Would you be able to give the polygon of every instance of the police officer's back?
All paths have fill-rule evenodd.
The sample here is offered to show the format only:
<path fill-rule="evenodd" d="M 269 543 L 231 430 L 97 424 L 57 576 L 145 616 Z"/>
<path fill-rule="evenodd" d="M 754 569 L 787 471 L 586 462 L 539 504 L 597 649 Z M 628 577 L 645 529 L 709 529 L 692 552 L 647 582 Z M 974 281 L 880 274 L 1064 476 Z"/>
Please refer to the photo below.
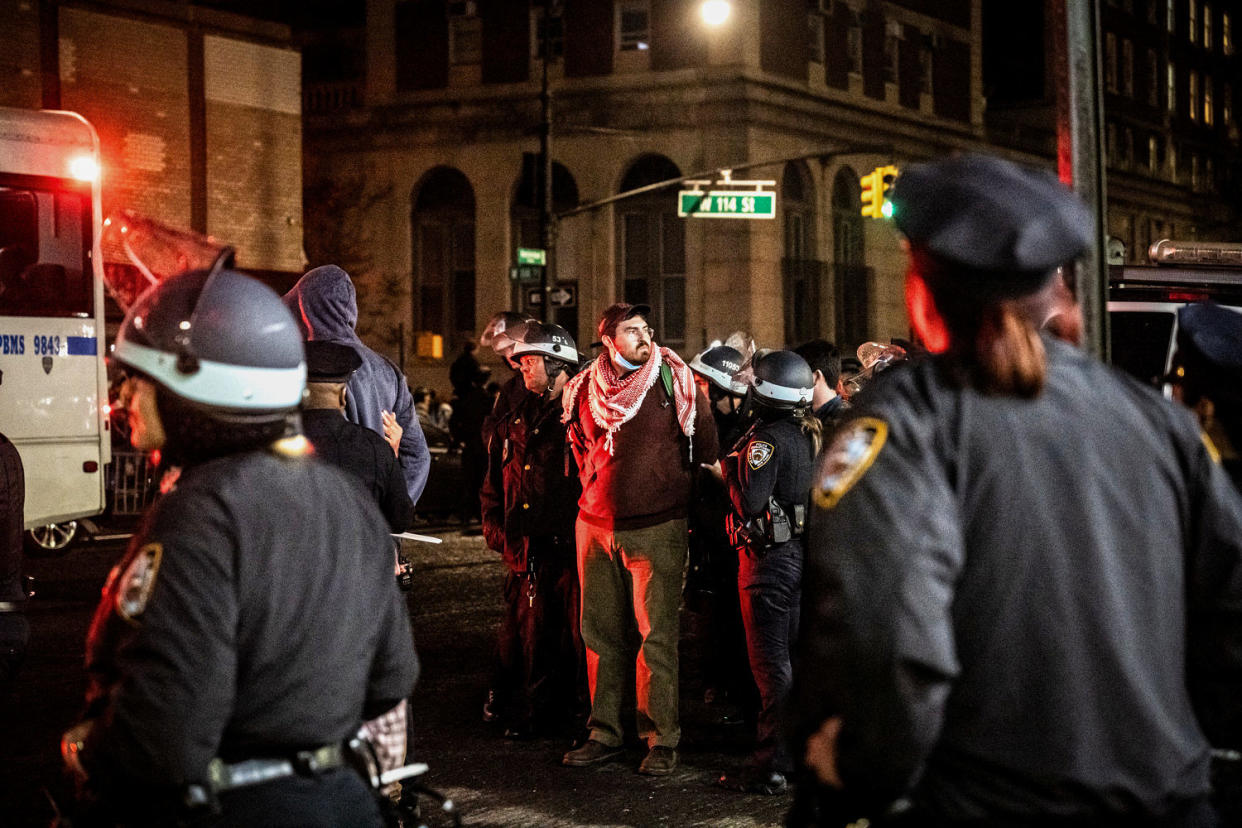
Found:
<path fill-rule="evenodd" d="M 155 504 L 106 586 L 88 636 L 87 720 L 66 735 L 63 747 L 70 768 L 87 776 L 85 789 L 106 818 L 134 824 L 169 824 L 179 818 L 234 824 L 375 825 L 379 812 L 361 777 L 346 768 L 340 744 L 355 733 L 363 718 L 382 714 L 408 695 L 417 671 L 407 612 L 392 574 L 391 544 L 383 518 L 367 493 L 343 472 L 305 456 L 292 432 L 304 384 L 301 337 L 292 318 L 269 288 L 230 270 L 212 270 L 174 276 L 149 292 L 131 309 L 119 335 L 114 357 L 132 373 L 125 390 L 135 448 L 160 450 L 183 469 L 175 488 Z M 262 329 L 264 349 L 252 349 Z"/>
<path fill-rule="evenodd" d="M 384 514 L 391 532 L 400 533 L 408 529 L 413 519 L 413 504 L 409 497 L 401 467 L 391 445 L 378 433 L 345 419 L 348 377 L 362 364 L 361 358 L 350 345 L 328 341 L 306 341 L 307 371 L 307 398 L 302 411 L 303 432 L 310 441 L 318 458 L 352 474 L 371 495 Z"/>
<path fill-rule="evenodd" d="M 907 792 L 913 801 L 912 824 L 1107 824 L 1212 825 L 1215 819 L 1207 802 L 1209 750 L 1186 693 L 1187 639 L 1197 617 L 1235 618 L 1241 603 L 1242 505 L 1187 414 L 1148 389 L 1036 330 L 1049 306 L 1051 273 L 1089 245 L 1090 214 L 1056 179 L 996 159 L 968 157 L 906 170 L 893 195 L 900 227 L 911 242 L 907 303 L 915 331 L 937 356 L 890 369 L 861 395 L 821 461 L 815 486 L 805 593 L 808 623 L 796 691 L 811 766 L 875 818 L 889 800 Z"/>

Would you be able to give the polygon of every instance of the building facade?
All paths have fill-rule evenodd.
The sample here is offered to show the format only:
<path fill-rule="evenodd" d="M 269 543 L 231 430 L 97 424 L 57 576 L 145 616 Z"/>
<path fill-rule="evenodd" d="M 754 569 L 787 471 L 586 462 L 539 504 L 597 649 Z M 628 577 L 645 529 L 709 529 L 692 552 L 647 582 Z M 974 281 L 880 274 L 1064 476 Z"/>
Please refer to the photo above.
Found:
<path fill-rule="evenodd" d="M 554 223 L 552 318 L 566 325 L 584 346 L 594 341 L 599 310 L 616 300 L 650 303 L 658 340 L 687 356 L 736 330 L 748 331 L 760 346 L 781 347 L 821 335 L 847 346 L 909 335 L 902 304 L 903 258 L 890 223 L 860 216 L 860 175 L 879 165 L 905 162 L 977 146 L 984 137 L 980 0 L 734 0 L 727 22 L 711 28 L 700 19 L 698 0 L 477 0 L 368 0 L 365 27 L 312 34 L 305 41 L 307 251 L 312 265 L 334 260 L 349 269 L 359 286 L 360 332 L 430 384 L 439 384 L 443 367 L 496 309 L 538 310 L 539 284 L 511 279 L 517 247 L 542 247 L 538 205 L 540 99 L 546 45 L 551 100 L 552 200 L 557 214 L 579 209 Z M 687 176 L 716 179 L 719 170 L 741 168 L 732 178 L 769 181 L 777 194 L 774 220 L 678 218 L 675 185 L 592 206 L 632 190 Z M 439 359 L 431 346 L 437 334 L 443 345 Z"/>
<path fill-rule="evenodd" d="M 301 59 L 288 26 L 182 3 L 136 0 L 109 2 L 37 2 L 33 0 L 0 0 L 0 105 L 23 108 L 67 109 L 85 115 L 99 134 L 103 157 L 102 188 L 104 214 L 130 209 L 172 226 L 199 231 L 236 247 L 238 265 L 269 277 L 278 285 L 303 271 Z"/>
<path fill-rule="evenodd" d="M 1099 3 L 1101 68 L 1104 106 L 1103 150 L 1107 177 L 1107 224 L 1113 261 L 1146 264 L 1149 245 L 1163 238 L 1242 242 L 1237 222 L 1242 201 L 1242 169 L 1239 165 L 1239 127 L 1233 100 L 1242 78 L 1235 33 L 1242 4 L 1223 0 L 1103 0 Z M 1039 156 L 1054 157 L 1056 148 L 1056 61 L 1050 26 L 1058 5 L 1050 0 L 1018 0 L 1003 4 L 989 4 L 985 10 L 985 91 L 988 102 L 988 139 L 992 143 Z"/>

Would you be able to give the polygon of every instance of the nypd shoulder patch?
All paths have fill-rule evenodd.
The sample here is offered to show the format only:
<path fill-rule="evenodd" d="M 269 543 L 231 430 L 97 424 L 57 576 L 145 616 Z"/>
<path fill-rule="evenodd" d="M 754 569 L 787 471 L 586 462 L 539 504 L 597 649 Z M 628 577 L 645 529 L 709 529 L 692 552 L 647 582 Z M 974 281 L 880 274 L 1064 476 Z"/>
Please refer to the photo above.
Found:
<path fill-rule="evenodd" d="M 774 446 L 766 441 L 755 440 L 750 443 L 747 450 L 747 461 L 748 465 L 751 470 L 757 470 L 763 467 L 772 458 L 774 451 Z"/>
<path fill-rule="evenodd" d="M 161 543 L 149 543 L 142 547 L 130 561 L 121 574 L 116 589 L 116 608 L 119 615 L 127 621 L 136 624 L 146 606 L 154 587 L 163 551 Z"/>
<path fill-rule="evenodd" d="M 887 437 L 888 427 L 885 421 L 871 417 L 861 417 L 845 424 L 835 435 L 820 463 L 818 480 L 813 490 L 813 498 L 818 507 L 832 509 L 869 468 L 882 449 Z"/>

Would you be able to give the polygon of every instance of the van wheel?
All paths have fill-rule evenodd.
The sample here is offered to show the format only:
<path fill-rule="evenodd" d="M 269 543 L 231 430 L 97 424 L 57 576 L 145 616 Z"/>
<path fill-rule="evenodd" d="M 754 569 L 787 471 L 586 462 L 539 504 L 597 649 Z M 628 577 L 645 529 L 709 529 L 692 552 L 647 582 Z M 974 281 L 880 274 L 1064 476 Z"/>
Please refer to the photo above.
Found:
<path fill-rule="evenodd" d="M 28 530 L 25 537 L 27 550 L 33 554 L 54 555 L 67 552 L 78 537 L 78 521 L 69 521 L 68 522 L 43 525 Z"/>

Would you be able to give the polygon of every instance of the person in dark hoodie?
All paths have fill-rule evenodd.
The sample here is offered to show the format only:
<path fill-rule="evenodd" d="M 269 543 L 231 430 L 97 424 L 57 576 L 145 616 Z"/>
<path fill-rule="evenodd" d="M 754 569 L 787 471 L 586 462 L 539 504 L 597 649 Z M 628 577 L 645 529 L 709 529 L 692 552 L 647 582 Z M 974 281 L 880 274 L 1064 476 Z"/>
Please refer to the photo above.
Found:
<path fill-rule="evenodd" d="M 298 320 L 306 339 L 336 342 L 352 346 L 362 358 L 362 364 L 352 375 L 347 383 L 346 418 L 384 436 L 383 413 L 391 411 L 402 430 L 398 452 L 410 500 L 416 504 L 426 484 L 430 466 L 430 454 L 415 412 L 413 398 L 404 376 L 396 365 L 361 342 L 355 331 L 358 315 L 355 288 L 348 274 L 338 266 L 326 265 L 309 270 L 284 297 L 284 301 Z"/>

